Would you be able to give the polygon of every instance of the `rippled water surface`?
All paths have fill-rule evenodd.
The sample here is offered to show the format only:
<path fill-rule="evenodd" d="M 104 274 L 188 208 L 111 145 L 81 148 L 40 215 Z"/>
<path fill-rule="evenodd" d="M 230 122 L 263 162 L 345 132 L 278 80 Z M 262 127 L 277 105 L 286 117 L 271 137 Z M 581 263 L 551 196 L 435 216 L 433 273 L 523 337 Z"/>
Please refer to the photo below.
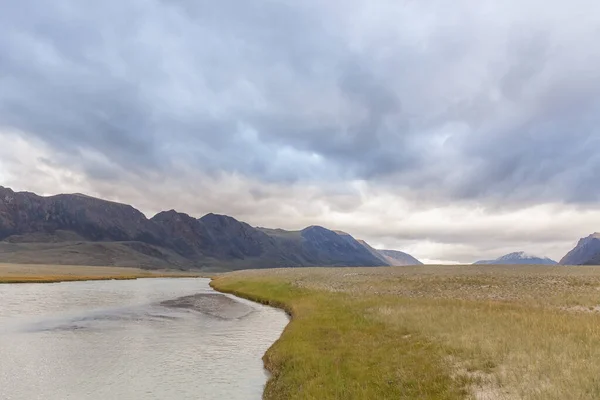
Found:
<path fill-rule="evenodd" d="M 260 357 L 280 335 L 288 320 L 281 311 L 219 294 L 210 289 L 207 279 L 142 279 L 133 281 L 108 281 L 32 284 L 0 285 L 0 399 L 61 399 L 260 399 L 267 376 Z"/>

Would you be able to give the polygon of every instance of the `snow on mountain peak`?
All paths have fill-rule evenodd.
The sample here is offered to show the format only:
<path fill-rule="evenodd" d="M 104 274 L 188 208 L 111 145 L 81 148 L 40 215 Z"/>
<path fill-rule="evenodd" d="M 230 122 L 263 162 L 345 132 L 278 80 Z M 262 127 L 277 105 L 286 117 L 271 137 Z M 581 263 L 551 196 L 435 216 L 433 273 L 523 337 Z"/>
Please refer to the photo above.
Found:
<path fill-rule="evenodd" d="M 556 264 L 556 262 L 547 257 L 542 257 L 529 253 L 522 251 L 507 254 L 494 260 L 484 260 L 476 262 L 476 264 L 545 264 L 549 265 L 552 264 Z"/>
<path fill-rule="evenodd" d="M 542 258 L 546 258 L 544 257 L 540 257 L 533 254 L 522 251 L 518 251 L 520 252 L 516 252 L 508 254 L 504 256 L 500 257 L 500 259 L 527 259 Z"/>

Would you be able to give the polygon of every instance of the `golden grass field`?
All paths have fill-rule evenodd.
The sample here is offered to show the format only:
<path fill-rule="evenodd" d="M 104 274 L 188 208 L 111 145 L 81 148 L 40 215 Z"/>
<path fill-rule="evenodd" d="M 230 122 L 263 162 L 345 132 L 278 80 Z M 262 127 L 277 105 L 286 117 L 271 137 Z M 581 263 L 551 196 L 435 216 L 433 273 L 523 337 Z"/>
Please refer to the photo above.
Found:
<path fill-rule="evenodd" d="M 574 399 L 600 399 L 600 267 L 487 266 L 431 266 L 384 268 L 314 268 L 241 271 L 217 277 L 211 283 L 216 289 L 286 309 L 293 317 L 282 336 L 265 355 L 264 362 L 272 374 L 264 395 L 265 399 L 468 399 L 484 400 L 515 399 L 563 400 Z"/>
<path fill-rule="evenodd" d="M 0 283 L 42 283 L 66 281 L 97 280 L 105 280 L 118 279 L 116 280 L 143 278 L 158 277 L 176 277 L 199 276 L 195 274 L 173 271 L 164 271 L 144 270 L 136 268 L 112 267 L 82 266 L 44 265 L 4 264 L 0 264 Z"/>

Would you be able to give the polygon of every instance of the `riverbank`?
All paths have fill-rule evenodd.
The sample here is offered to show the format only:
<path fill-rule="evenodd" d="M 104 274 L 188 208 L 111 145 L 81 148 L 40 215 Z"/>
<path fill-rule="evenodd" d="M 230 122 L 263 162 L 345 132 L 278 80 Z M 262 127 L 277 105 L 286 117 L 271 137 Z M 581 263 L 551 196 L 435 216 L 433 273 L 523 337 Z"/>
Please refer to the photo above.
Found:
<path fill-rule="evenodd" d="M 595 399 L 600 397 L 600 366 L 596 361 L 600 355 L 600 269 L 596 267 L 452 266 L 448 267 L 370 268 L 319 268 L 239 271 L 215 278 L 211 284 L 215 289 L 285 309 L 293 318 L 279 340 L 265 353 L 264 362 L 272 374 L 264 393 L 264 399 L 545 399 Z"/>
<path fill-rule="evenodd" d="M 187 272 L 171 271 L 163 270 L 159 271 L 151 270 L 144 270 L 136 268 L 114 267 L 78 266 L 52 265 L 8 264 L 0 264 L 0 284 L 5 283 L 46 283 L 70 281 L 103 280 L 125 280 L 143 278 L 178 277 L 198 277 L 202 275 Z"/>

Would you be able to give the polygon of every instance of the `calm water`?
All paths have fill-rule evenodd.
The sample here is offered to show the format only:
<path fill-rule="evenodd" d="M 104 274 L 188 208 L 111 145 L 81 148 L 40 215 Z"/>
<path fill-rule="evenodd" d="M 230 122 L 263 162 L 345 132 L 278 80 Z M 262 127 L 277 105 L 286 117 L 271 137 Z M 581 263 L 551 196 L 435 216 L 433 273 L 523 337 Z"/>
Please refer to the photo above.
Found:
<path fill-rule="evenodd" d="M 241 300 L 234 301 L 210 289 L 207 279 L 143 279 L 132 281 L 75 282 L 71 283 L 0 285 L 0 400 L 125 399 L 260 399 L 267 376 L 262 364 L 261 356 L 280 335 L 288 320 L 283 312 Z M 195 308 L 172 300 L 204 292 Z"/>

